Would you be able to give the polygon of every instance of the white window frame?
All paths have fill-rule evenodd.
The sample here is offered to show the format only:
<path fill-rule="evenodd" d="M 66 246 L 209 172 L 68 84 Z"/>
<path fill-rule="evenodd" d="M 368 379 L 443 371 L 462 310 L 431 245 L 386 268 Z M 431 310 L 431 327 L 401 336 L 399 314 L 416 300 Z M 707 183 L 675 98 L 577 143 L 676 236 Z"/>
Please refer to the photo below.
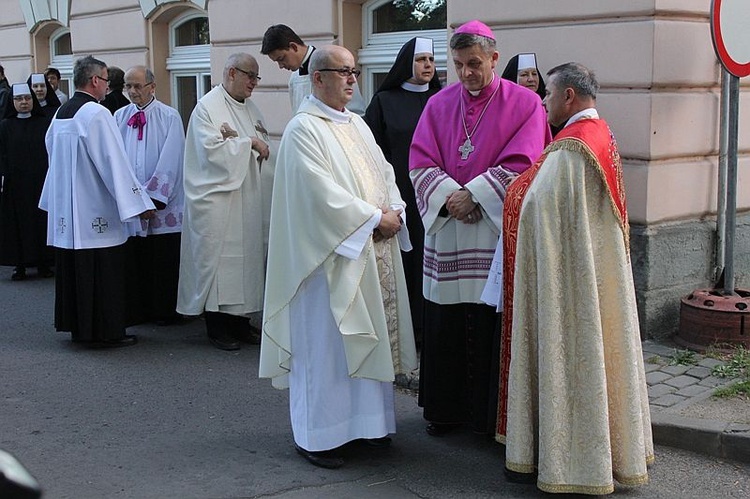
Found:
<path fill-rule="evenodd" d="M 169 25 L 169 32 L 170 54 L 166 61 L 166 69 L 170 72 L 171 88 L 171 101 L 174 108 L 179 108 L 179 95 L 177 81 L 178 77 L 196 77 L 196 94 L 199 100 L 210 88 L 205 89 L 203 82 L 205 76 L 211 77 L 210 51 L 211 45 L 207 44 L 187 46 L 176 46 L 176 29 L 185 23 L 197 18 L 208 18 L 207 13 L 195 10 L 188 12 L 174 19 Z"/>
<path fill-rule="evenodd" d="M 362 12 L 362 37 L 362 48 L 358 52 L 358 62 L 362 70 L 361 85 L 366 102 L 370 101 L 375 91 L 375 74 L 389 71 L 393 64 L 400 49 L 407 41 L 416 36 L 434 39 L 435 62 L 437 70 L 447 70 L 447 29 L 393 32 L 389 33 L 374 33 L 373 12 L 382 6 L 391 3 L 393 0 L 369 0 L 363 5 Z"/>
<path fill-rule="evenodd" d="M 61 79 L 68 81 L 69 91 L 71 95 L 74 90 L 72 82 L 73 78 L 73 74 L 74 58 L 73 54 L 59 55 L 55 53 L 55 46 L 58 39 L 65 35 L 70 35 L 70 29 L 66 27 L 61 27 L 52 33 L 49 39 L 50 61 L 49 66 L 57 69 L 61 75 Z"/>

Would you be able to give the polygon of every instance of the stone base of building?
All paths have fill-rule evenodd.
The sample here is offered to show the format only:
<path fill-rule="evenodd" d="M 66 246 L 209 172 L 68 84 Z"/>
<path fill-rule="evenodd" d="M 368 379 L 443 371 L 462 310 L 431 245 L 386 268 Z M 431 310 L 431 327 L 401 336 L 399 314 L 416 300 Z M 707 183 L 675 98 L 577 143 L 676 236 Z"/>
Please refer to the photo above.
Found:
<path fill-rule="evenodd" d="M 678 330 L 681 298 L 697 288 L 709 288 L 717 285 L 716 250 L 716 223 L 714 218 L 706 220 L 674 222 L 645 226 L 631 225 L 631 255 L 642 339 L 665 340 L 676 334 Z M 750 282 L 750 212 L 737 215 L 734 252 L 735 287 L 747 287 Z"/>

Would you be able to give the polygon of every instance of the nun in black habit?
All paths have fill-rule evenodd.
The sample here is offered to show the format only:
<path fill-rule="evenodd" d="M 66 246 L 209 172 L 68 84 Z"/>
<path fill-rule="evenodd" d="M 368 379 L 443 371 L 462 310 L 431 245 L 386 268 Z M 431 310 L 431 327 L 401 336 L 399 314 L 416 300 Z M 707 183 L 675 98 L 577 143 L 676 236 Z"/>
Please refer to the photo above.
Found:
<path fill-rule="evenodd" d="M 364 117 L 385 157 L 394 168 L 396 183 L 406 204 L 406 221 L 413 250 L 402 254 L 405 275 L 416 341 L 419 346 L 421 341 L 424 301 L 422 288 L 424 229 L 416 204 L 414 189 L 409 177 L 409 151 L 414 131 L 428 99 L 441 89 L 434 62 L 433 40 L 417 37 L 408 41 L 400 50 L 392 67 L 367 108 Z"/>
<path fill-rule="evenodd" d="M 27 83 L 34 93 L 45 115 L 48 119 L 48 125 L 52 119 L 57 110 L 62 105 L 54 89 L 47 80 L 44 74 L 38 73 L 32 73 L 27 80 Z"/>
<path fill-rule="evenodd" d="M 523 53 L 515 55 L 510 59 L 501 76 L 502 78 L 513 82 L 530 89 L 539 95 L 543 101 L 546 94 L 546 86 L 537 64 L 536 54 L 532 53 Z M 557 127 L 550 125 L 553 138 L 562 127 Z"/>
<path fill-rule="evenodd" d="M 54 274 L 50 269 L 54 256 L 46 243 L 47 229 L 47 213 L 37 208 L 48 167 L 48 162 L 45 137 L 49 121 L 29 85 L 25 83 L 13 84 L 12 94 L 8 96 L 0 125 L 0 172 L 3 177 L 3 186 L 0 198 L 0 265 L 15 267 L 11 280 L 22 280 L 26 278 L 26 268 L 36 266 L 40 277 L 50 277 Z"/>

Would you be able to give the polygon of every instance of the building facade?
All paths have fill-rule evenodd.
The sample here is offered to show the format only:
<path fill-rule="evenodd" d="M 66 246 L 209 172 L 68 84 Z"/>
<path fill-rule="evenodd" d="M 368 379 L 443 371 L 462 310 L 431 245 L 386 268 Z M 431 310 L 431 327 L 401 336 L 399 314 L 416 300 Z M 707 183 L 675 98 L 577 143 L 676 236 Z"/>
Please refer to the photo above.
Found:
<path fill-rule="evenodd" d="M 712 47 L 709 20 L 709 2 L 702 0 L 599 0 L 595 2 L 523 0 L 177 0 L 0 0 L 0 61 L 10 82 L 26 81 L 28 74 L 55 65 L 63 74 L 63 88 L 68 94 L 74 58 L 90 54 L 123 69 L 139 63 L 152 67 L 157 77 L 157 97 L 178 109 L 186 122 L 197 99 L 220 81 L 224 61 L 231 52 L 245 51 L 257 56 L 263 80 L 252 97 L 266 116 L 273 140 L 278 141 L 291 114 L 286 85 L 289 75 L 259 53 L 262 35 L 269 24 L 284 23 L 294 28 L 306 42 L 316 45 L 338 42 L 354 52 L 363 71 L 359 81 L 365 97 L 370 97 L 382 74 L 386 72 L 403 42 L 418 34 L 436 39 L 436 61 L 449 82 L 456 81 L 446 43 L 451 29 L 470 19 L 481 19 L 495 31 L 501 55 L 498 73 L 514 53 L 536 52 L 542 72 L 562 62 L 579 61 L 595 70 L 602 85 L 597 106 L 616 134 L 623 158 L 631 229 L 631 250 L 643 337 L 664 338 L 677 332 L 681 296 L 698 287 L 712 287 L 716 277 L 717 248 L 715 220 L 718 192 L 720 69 Z M 750 141 L 742 135 L 750 123 L 749 92 L 742 91 L 739 146 L 738 221 L 734 260 L 738 287 L 747 287 L 750 276 L 750 191 L 746 180 L 750 167 Z"/>

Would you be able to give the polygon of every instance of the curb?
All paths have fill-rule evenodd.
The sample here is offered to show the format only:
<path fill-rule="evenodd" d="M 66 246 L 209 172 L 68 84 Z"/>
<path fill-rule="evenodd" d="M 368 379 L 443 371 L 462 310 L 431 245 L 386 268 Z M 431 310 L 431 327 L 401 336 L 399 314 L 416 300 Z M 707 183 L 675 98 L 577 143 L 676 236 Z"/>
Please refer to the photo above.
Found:
<path fill-rule="evenodd" d="M 654 443 L 717 457 L 745 462 L 750 462 L 750 425 L 737 423 L 728 423 L 724 421 L 702 419 L 685 417 L 665 412 L 653 412 L 651 417 Z"/>

